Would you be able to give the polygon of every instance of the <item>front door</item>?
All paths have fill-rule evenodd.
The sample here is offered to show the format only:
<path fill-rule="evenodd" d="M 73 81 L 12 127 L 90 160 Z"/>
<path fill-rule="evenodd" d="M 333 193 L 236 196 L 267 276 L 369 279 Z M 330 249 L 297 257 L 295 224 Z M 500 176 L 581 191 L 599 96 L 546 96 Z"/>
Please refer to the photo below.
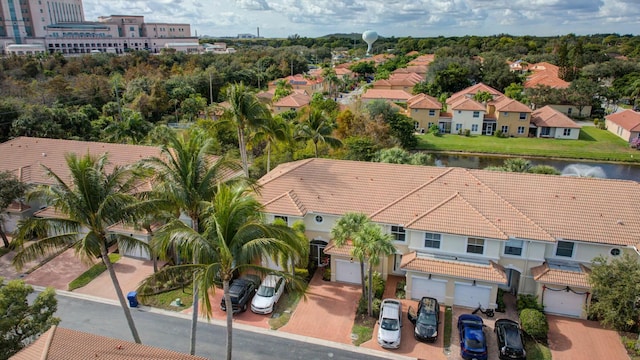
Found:
<path fill-rule="evenodd" d="M 327 244 L 327 242 L 323 240 L 319 240 L 315 239 L 310 242 L 310 257 L 311 261 L 315 261 L 318 265 L 321 265 L 322 260 L 324 256 L 324 250 Z"/>
<path fill-rule="evenodd" d="M 402 259 L 403 254 L 394 254 L 394 259 L 393 272 L 397 274 L 404 274 L 404 272 L 400 267 Z"/>
<path fill-rule="evenodd" d="M 494 131 L 494 124 L 492 123 L 485 123 L 484 126 L 484 134 L 487 135 L 492 136 Z"/>
<path fill-rule="evenodd" d="M 520 277 L 520 272 L 514 269 L 508 269 L 507 273 L 508 279 L 508 283 L 510 291 L 512 294 L 517 296 L 518 292 Z"/>

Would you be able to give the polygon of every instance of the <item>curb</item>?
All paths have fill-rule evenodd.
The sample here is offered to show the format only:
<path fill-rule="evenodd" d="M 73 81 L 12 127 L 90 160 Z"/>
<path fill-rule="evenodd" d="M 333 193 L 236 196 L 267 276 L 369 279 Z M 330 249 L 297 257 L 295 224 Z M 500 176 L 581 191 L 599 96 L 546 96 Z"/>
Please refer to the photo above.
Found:
<path fill-rule="evenodd" d="M 302 342 L 311 343 L 318 345 L 341 350 L 349 351 L 360 354 L 382 357 L 383 358 L 401 360 L 416 360 L 416 358 L 372 349 L 363 348 L 352 345 L 335 342 L 291 333 L 287 333 L 277 330 L 266 329 L 244 324 L 234 323 L 232 328 L 254 333 L 265 335 L 274 336 L 285 339 L 290 339 Z M 120 307 L 119 301 L 101 298 L 94 296 L 56 289 L 56 294 L 62 296 L 116 306 Z M 177 312 L 145 306 L 141 306 L 135 309 L 141 312 L 147 312 L 165 316 L 169 316 L 186 320 L 191 320 L 191 314 L 185 314 Z M 208 320 L 203 317 L 199 317 L 198 323 L 207 323 L 219 326 L 226 327 L 226 321 L 215 319 Z M 39 286 L 31 286 L 37 291 L 44 291 L 47 287 Z"/>

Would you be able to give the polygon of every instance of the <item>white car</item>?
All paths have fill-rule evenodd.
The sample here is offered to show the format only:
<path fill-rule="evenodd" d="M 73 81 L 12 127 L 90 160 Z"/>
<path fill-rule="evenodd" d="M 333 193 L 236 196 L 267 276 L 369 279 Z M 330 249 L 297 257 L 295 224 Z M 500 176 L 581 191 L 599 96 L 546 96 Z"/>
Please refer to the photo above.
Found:
<path fill-rule="evenodd" d="M 263 314 L 267 314 L 273 312 L 274 307 L 284 291 L 285 285 L 285 281 L 283 277 L 275 275 L 267 275 L 262 282 L 253 298 L 251 305 L 251 309 L 254 313 Z"/>
<path fill-rule="evenodd" d="M 401 338 L 402 316 L 402 305 L 399 300 L 391 299 L 386 299 L 381 302 L 379 321 L 378 319 L 379 327 L 377 339 L 380 346 L 386 348 L 396 349 L 400 347 Z"/>

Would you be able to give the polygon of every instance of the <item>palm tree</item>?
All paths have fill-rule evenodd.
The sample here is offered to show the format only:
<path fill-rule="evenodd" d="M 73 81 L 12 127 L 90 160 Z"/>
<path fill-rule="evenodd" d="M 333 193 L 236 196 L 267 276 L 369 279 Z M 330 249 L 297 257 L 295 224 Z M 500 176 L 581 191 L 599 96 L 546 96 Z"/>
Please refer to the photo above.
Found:
<path fill-rule="evenodd" d="M 215 197 L 218 183 L 226 181 L 231 172 L 240 168 L 237 164 L 225 157 L 213 161 L 212 154 L 214 144 L 212 139 L 205 137 L 204 133 L 197 131 L 193 131 L 179 138 L 175 133 L 164 134 L 166 143 L 161 150 L 164 158 L 150 158 L 141 162 L 140 168 L 152 171 L 154 187 L 153 193 L 155 197 L 164 201 L 164 206 L 175 214 L 176 218 L 183 214 L 189 218 L 191 229 L 198 234 L 201 230 L 199 221 L 208 201 L 210 201 Z M 198 314 L 198 288 L 194 286 L 190 352 L 195 355 L 196 333 Z M 192 260 L 197 264 L 196 259 L 192 259 L 185 254 L 179 253 L 182 257 L 177 260 L 183 259 Z"/>
<path fill-rule="evenodd" d="M 387 256 L 392 254 L 395 252 L 395 248 L 392 242 L 392 238 L 390 234 L 384 234 L 379 225 L 372 223 L 366 223 L 355 235 L 356 241 L 354 241 L 355 247 L 360 247 L 359 251 L 363 252 L 368 262 L 368 292 L 367 296 L 368 302 L 368 315 L 372 317 L 372 308 L 373 292 L 372 288 L 373 268 L 379 265 L 381 256 Z"/>
<path fill-rule="evenodd" d="M 193 264 L 181 265 L 161 271 L 144 282 L 153 281 L 153 277 L 167 276 L 166 272 L 185 271 L 195 273 L 194 292 L 198 289 L 206 316 L 210 318 L 214 305 L 210 302 L 209 292 L 214 291 L 217 279 L 222 280 L 225 302 L 231 304 L 229 286 L 234 272 L 248 270 L 259 273 L 277 273 L 287 279 L 289 287 L 294 291 L 302 291 L 302 283 L 287 272 L 278 272 L 253 263 L 264 255 L 270 256 L 275 259 L 282 259 L 285 266 L 308 255 L 308 241 L 300 241 L 300 236 L 291 228 L 281 225 L 264 223 L 261 214 L 262 206 L 251 194 L 247 186 L 236 186 L 225 184 L 219 184 L 214 198 L 201 215 L 203 232 L 199 233 L 179 220 L 174 220 L 162 228 L 152 245 L 159 253 L 164 253 L 172 247 L 194 259 Z M 227 306 L 227 321 L 226 358 L 230 360 L 232 353 L 232 306 Z"/>
<path fill-rule="evenodd" d="M 245 139 L 246 131 L 258 127 L 268 119 L 271 115 L 267 108 L 259 100 L 256 96 L 247 89 L 243 83 L 237 83 L 229 86 L 227 93 L 227 100 L 230 104 L 229 108 L 225 110 L 226 117 L 236 125 L 240 152 L 242 161 L 242 166 L 246 177 L 250 177 L 249 176 L 246 141 Z"/>
<path fill-rule="evenodd" d="M 331 230 L 331 235 L 337 247 L 345 246 L 351 240 L 353 247 L 352 252 L 350 255 L 355 258 L 360 262 L 360 269 L 362 292 L 362 297 L 366 297 L 365 289 L 366 287 L 364 273 L 365 275 L 364 265 L 365 259 L 365 255 L 362 247 L 354 243 L 359 240 L 356 236 L 362 227 L 369 223 L 369 219 L 366 214 L 362 213 L 350 212 L 345 214 L 339 219 Z"/>
<path fill-rule="evenodd" d="M 296 134 L 296 138 L 306 141 L 310 140 L 313 141 L 315 154 L 316 159 L 318 156 L 318 143 L 320 142 L 325 143 L 334 148 L 342 145 L 342 142 L 336 137 L 332 136 L 333 130 L 335 129 L 335 125 L 321 110 L 312 109 L 307 118 L 298 124 Z"/>
<path fill-rule="evenodd" d="M 29 192 L 26 198 L 30 201 L 36 199 L 52 207 L 63 216 L 51 218 L 29 218 L 20 225 L 14 244 L 19 249 L 12 263 L 20 270 L 26 263 L 70 246 L 74 247 L 76 255 L 84 262 L 89 264 L 93 263 L 95 258 L 100 258 L 106 267 L 135 342 L 141 343 L 138 333 L 112 264 L 108 255 L 109 234 L 106 229 L 112 225 L 135 218 L 136 200 L 132 193 L 136 188 L 137 181 L 129 169 L 116 167 L 107 175 L 105 168 L 108 163 L 106 154 L 97 158 L 88 154 L 79 158 L 74 154 L 67 154 L 66 161 L 71 174 L 70 181 L 65 181 L 60 175 L 53 172 L 50 168 L 44 167 L 47 175 L 53 178 L 55 184 L 41 186 Z M 124 235 L 117 235 L 118 247 L 124 250 L 147 246 L 135 238 Z M 32 239 L 33 234 L 37 234 L 40 238 L 27 247 L 24 243 Z"/>
<path fill-rule="evenodd" d="M 285 121 L 281 116 L 276 116 L 268 119 L 265 123 L 261 124 L 252 135 L 253 141 L 258 142 L 262 141 L 266 142 L 267 158 L 267 174 L 270 170 L 271 149 L 279 140 L 288 143 L 292 141 L 289 123 Z"/>
<path fill-rule="evenodd" d="M 526 173 L 531 169 L 532 165 L 530 161 L 522 158 L 514 158 L 505 160 L 503 166 L 507 172 L 521 172 Z"/>

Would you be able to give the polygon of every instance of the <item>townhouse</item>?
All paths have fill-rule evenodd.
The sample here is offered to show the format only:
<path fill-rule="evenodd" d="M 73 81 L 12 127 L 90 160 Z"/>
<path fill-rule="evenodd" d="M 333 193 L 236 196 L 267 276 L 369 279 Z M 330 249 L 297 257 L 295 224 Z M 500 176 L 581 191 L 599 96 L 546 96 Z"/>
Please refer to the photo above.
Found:
<path fill-rule="evenodd" d="M 640 113 L 627 109 L 619 112 L 605 116 L 605 123 L 607 130 L 615 134 L 619 137 L 629 142 L 639 137 L 640 137 Z"/>
<path fill-rule="evenodd" d="M 438 125 L 441 111 L 443 105 L 435 98 L 425 94 L 417 94 L 407 100 L 407 115 L 413 119 L 416 132 L 425 133 L 433 125 Z"/>
<path fill-rule="evenodd" d="M 498 288 L 517 294 L 534 294 L 543 302 L 546 312 L 584 318 L 591 298 L 588 274 L 592 259 L 599 255 L 613 258 L 627 252 L 637 256 L 640 245 L 640 195 L 638 182 L 489 171 L 319 159 L 308 159 L 280 165 L 260 180 L 261 190 L 259 194 L 267 219 L 281 218 L 291 224 L 298 219 L 304 222 L 313 260 L 318 261 L 330 254 L 331 281 L 359 284 L 359 263 L 351 255 L 352 245 L 337 247 L 331 240 L 331 229 L 339 218 L 348 212 L 363 212 L 393 237 L 395 253 L 382 259 L 377 269 L 384 276 L 397 275 L 406 277 L 407 298 L 418 299 L 423 296 L 433 296 L 446 305 L 495 307 Z"/>

